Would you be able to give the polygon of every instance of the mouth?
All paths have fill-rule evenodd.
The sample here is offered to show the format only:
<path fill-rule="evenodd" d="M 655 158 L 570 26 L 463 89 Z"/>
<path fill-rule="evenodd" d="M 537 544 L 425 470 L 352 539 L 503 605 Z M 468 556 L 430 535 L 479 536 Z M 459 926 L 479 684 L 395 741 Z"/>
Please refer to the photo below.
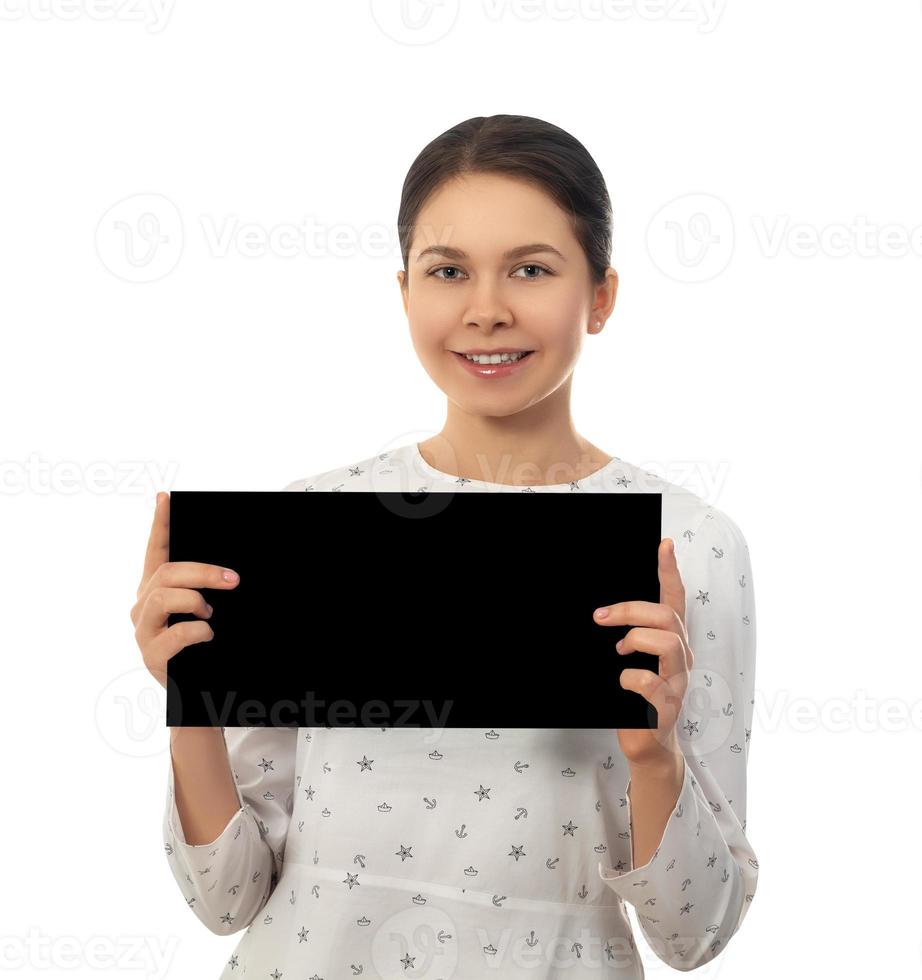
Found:
<path fill-rule="evenodd" d="M 500 378 L 519 373 L 532 360 L 535 350 L 526 351 L 511 351 L 497 352 L 491 355 L 481 355 L 477 358 L 455 351 L 450 352 L 460 366 L 475 376 L 483 378 Z"/>

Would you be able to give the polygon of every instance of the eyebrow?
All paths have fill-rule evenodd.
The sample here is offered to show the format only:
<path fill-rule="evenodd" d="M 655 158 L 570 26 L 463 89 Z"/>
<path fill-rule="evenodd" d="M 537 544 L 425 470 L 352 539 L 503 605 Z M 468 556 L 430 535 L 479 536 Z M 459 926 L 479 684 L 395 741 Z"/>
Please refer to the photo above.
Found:
<path fill-rule="evenodd" d="M 516 247 L 505 252 L 501 258 L 511 260 L 526 255 L 542 252 L 551 253 L 566 262 L 566 257 L 557 249 L 548 243 L 535 243 Z M 418 256 L 416 262 L 420 261 L 428 255 L 439 255 L 446 258 L 459 260 L 469 258 L 467 254 L 459 249 L 448 246 L 434 245 L 423 250 Z"/>

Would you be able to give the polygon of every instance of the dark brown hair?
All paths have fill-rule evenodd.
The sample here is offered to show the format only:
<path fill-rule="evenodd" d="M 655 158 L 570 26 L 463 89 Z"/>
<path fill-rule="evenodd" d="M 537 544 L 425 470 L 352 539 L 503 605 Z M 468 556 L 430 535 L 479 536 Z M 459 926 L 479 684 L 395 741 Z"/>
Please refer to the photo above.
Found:
<path fill-rule="evenodd" d="M 570 214 L 574 233 L 587 258 L 593 283 L 600 286 L 610 265 L 612 238 L 612 207 L 604 179 L 594 160 L 582 144 L 565 130 L 538 118 L 520 115 L 499 114 L 487 117 L 473 117 L 447 130 L 424 147 L 411 165 L 404 182 L 398 216 L 398 231 L 405 272 L 418 214 L 431 194 L 450 178 L 477 173 L 497 173 L 529 181 L 543 189 L 562 209 Z"/>

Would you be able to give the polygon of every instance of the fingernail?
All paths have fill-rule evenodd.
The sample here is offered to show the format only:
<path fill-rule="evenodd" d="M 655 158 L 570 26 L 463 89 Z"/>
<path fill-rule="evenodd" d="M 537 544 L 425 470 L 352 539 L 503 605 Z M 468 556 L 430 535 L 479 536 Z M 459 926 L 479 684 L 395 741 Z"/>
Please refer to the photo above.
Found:
<path fill-rule="evenodd" d="M 620 640 L 616 642 L 615 646 L 616 650 L 621 651 L 623 640 Z"/>
<path fill-rule="evenodd" d="M 600 619 L 606 618 L 608 615 L 608 609 L 603 607 L 595 610 L 595 616 Z"/>
<path fill-rule="evenodd" d="M 230 569 L 224 569 L 223 574 L 223 579 L 228 582 L 234 582 L 239 579 L 239 575 L 234 571 Z"/>

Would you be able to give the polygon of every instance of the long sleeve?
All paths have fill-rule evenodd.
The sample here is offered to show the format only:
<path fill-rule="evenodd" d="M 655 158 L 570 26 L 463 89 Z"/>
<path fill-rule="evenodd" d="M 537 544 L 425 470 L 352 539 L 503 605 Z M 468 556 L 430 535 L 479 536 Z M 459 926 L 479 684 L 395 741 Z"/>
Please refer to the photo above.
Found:
<path fill-rule="evenodd" d="M 746 773 L 753 708 L 756 637 L 754 594 L 748 546 L 737 525 L 721 511 L 710 506 L 697 527 L 676 540 L 676 555 L 686 592 L 686 625 L 694 662 L 676 733 L 685 761 L 683 782 L 677 802 L 669 817 L 660 844 L 647 865 L 622 871 L 599 863 L 599 875 L 620 897 L 634 906 L 640 926 L 657 957 L 677 970 L 690 971 L 718 956 L 743 921 L 755 892 L 758 870 L 757 858 L 746 836 Z M 625 793 L 630 821 L 630 779 Z"/>
<path fill-rule="evenodd" d="M 281 873 L 285 841 L 293 808 L 297 728 L 235 727 L 222 729 L 241 807 L 213 842 L 195 845 L 186 842 L 175 800 L 172 756 L 168 768 L 168 789 L 162 824 L 165 852 L 174 878 L 195 915 L 213 934 L 228 935 L 246 928 L 265 905 Z"/>

